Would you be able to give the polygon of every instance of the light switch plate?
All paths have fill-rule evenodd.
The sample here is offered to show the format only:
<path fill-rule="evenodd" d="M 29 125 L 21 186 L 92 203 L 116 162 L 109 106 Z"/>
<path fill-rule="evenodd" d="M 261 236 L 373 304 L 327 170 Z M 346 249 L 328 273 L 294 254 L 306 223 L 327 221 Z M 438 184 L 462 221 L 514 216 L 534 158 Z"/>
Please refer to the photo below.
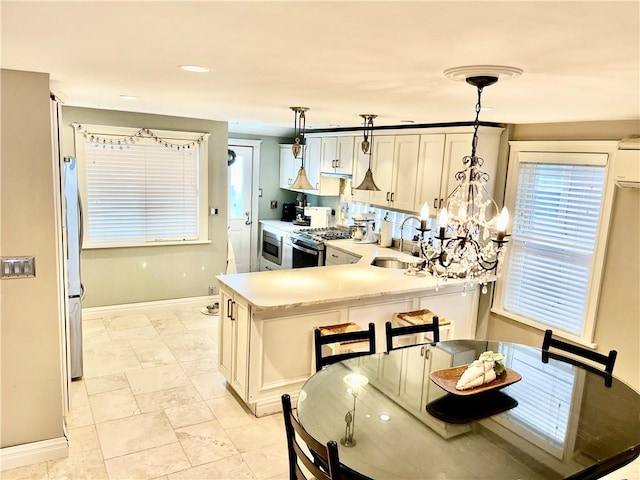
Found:
<path fill-rule="evenodd" d="M 0 278 L 16 278 L 35 277 L 35 256 L 23 256 L 19 257 L 1 257 L 1 263 Z"/>

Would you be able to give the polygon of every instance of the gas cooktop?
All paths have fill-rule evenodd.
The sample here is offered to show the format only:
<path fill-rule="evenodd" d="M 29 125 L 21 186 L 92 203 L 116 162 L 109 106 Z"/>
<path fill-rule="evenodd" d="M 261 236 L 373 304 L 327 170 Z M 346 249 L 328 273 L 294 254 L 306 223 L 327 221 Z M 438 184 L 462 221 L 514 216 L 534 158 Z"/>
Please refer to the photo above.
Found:
<path fill-rule="evenodd" d="M 325 228 L 313 228 L 299 229 L 292 232 L 299 238 L 310 240 L 316 242 L 321 242 L 327 240 L 347 239 L 351 238 L 350 230 L 345 228 L 335 227 L 329 227 Z"/>

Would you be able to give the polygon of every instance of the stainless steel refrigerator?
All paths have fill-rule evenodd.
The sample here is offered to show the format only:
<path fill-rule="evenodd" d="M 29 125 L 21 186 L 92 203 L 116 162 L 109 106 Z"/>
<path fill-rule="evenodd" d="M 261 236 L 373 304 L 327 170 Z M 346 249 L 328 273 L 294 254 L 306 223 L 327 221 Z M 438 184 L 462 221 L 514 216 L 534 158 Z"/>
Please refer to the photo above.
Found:
<path fill-rule="evenodd" d="M 83 219 L 78 184 L 78 171 L 76 157 L 66 157 L 62 160 L 60 168 L 62 188 L 63 220 L 63 245 L 65 249 L 66 267 L 65 275 L 67 303 L 66 314 L 69 336 L 68 346 L 69 350 L 71 379 L 81 378 L 83 374 L 82 341 L 82 307 L 81 302 L 84 292 L 80 272 L 80 253 L 82 244 L 83 226 Z"/>

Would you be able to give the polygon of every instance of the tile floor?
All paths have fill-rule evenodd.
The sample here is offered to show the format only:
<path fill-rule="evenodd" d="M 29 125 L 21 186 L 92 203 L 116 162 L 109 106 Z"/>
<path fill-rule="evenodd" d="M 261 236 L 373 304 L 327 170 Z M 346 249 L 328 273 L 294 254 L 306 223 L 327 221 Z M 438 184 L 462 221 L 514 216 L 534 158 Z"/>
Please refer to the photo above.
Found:
<path fill-rule="evenodd" d="M 4 480 L 104 479 L 115 480 L 159 479 L 170 480 L 203 479 L 288 479 L 288 472 L 285 434 L 281 413 L 257 419 L 230 394 L 217 367 L 217 317 L 202 314 L 199 308 L 160 311 L 156 309 L 140 314 L 107 317 L 84 321 L 84 377 L 71 385 L 71 410 L 67 421 L 70 449 L 68 458 L 5 471 L 0 476 Z"/>
<path fill-rule="evenodd" d="M 155 310 L 133 315 L 112 316 L 84 321 L 84 377 L 71 385 L 71 411 L 67 422 L 70 447 L 68 458 L 0 472 L 1 480 L 60 480 L 64 479 L 111 480 L 288 479 L 286 443 L 281 413 L 257 419 L 230 394 L 217 367 L 217 317 L 202 314 L 199 307 L 179 310 Z M 608 476 L 606 480 L 640 480 L 640 459 Z"/>

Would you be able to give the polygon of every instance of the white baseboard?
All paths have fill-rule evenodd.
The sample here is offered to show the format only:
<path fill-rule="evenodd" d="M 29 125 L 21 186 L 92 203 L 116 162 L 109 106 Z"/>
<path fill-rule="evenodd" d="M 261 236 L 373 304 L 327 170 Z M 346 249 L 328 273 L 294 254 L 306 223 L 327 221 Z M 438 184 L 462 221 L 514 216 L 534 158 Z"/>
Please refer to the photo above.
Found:
<path fill-rule="evenodd" d="M 0 471 L 26 466 L 51 460 L 67 458 L 69 450 L 67 438 L 63 436 L 57 438 L 24 444 L 0 449 Z"/>
<path fill-rule="evenodd" d="M 189 308 L 204 307 L 218 301 L 219 295 L 206 296 L 183 298 L 167 300 L 104 306 L 82 308 L 82 314 L 84 320 L 96 319 L 111 315 L 126 315 L 140 313 L 141 311 L 156 310 L 154 309 L 163 310 L 174 308 Z"/>

